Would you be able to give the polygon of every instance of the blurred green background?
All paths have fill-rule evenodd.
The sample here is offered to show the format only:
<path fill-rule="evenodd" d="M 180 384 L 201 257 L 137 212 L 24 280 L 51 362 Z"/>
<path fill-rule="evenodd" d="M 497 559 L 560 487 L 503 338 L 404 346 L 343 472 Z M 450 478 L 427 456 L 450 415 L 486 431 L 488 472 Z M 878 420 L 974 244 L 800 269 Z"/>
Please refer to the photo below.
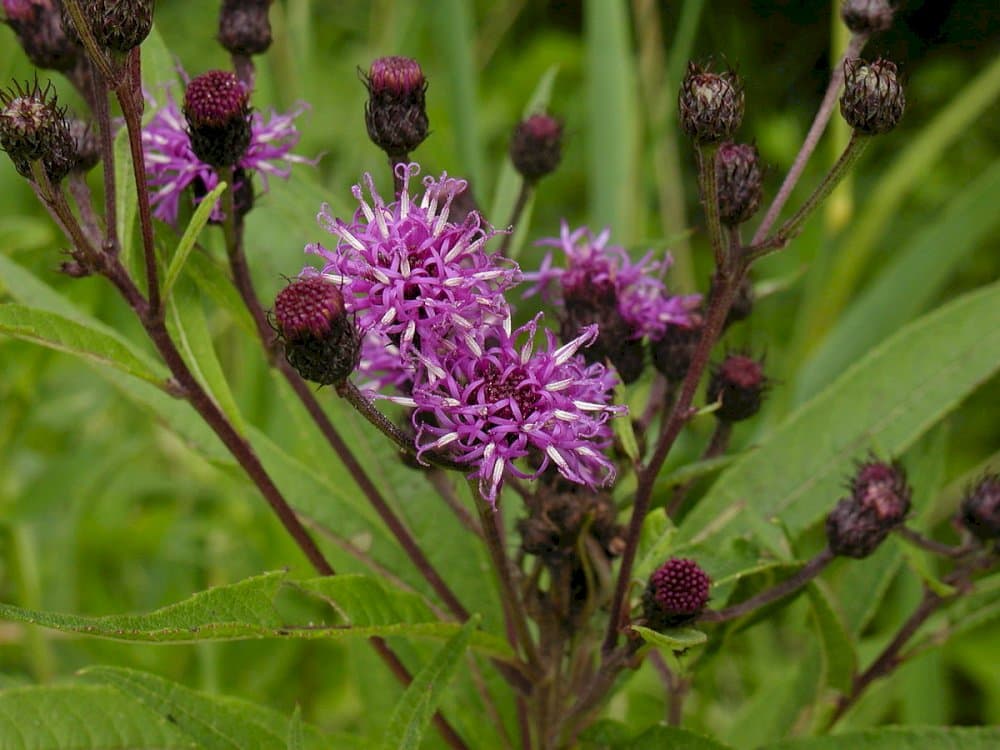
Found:
<path fill-rule="evenodd" d="M 710 267 L 693 178 L 693 155 L 674 128 L 676 82 L 689 56 L 735 65 L 746 81 L 747 113 L 740 137 L 757 143 L 768 167 L 766 195 L 772 195 L 795 154 L 826 85 L 829 65 L 847 42 L 832 3 L 812 0 L 635 2 L 342 2 L 278 0 L 271 11 L 276 43 L 259 64 L 256 107 L 284 109 L 308 101 L 298 153 L 321 158 L 318 168 L 297 167 L 291 182 L 274 181 L 249 218 L 248 247 L 261 294 L 267 300 L 305 263 L 303 244 L 326 239 L 313 220 L 323 199 L 342 214 L 351 208 L 350 187 L 367 169 L 390 191 L 383 155 L 367 140 L 363 123 L 364 88 L 358 74 L 376 55 L 401 54 L 418 58 L 427 74 L 431 138 L 413 155 L 428 172 L 467 176 L 491 223 L 506 227 L 513 196 L 503 168 L 508 134 L 547 76 L 552 80 L 550 111 L 566 120 L 564 165 L 540 186 L 519 261 L 530 270 L 543 254 L 531 241 L 557 233 L 560 220 L 612 227 L 614 240 L 636 250 L 673 249 L 673 289 L 705 291 Z M 753 274 L 759 300 L 751 320 L 731 333 L 726 345 L 764 352 L 777 387 L 758 421 L 737 429 L 736 448 L 746 447 L 870 348 L 924 311 L 1000 276 L 1000 23 L 1000 7 L 994 1 L 903 1 L 895 27 L 870 42 L 865 55 L 882 54 L 899 63 L 907 84 L 907 111 L 899 129 L 872 144 L 855 174 L 788 250 L 759 265 Z M 205 459 L 101 373 L 65 355 L 0 336 L 0 600 L 34 608 L 95 614 L 153 609 L 209 586 L 284 566 L 304 576 L 308 567 L 242 477 Z M 63 678 L 86 664 L 132 665 L 203 689 L 250 698 L 332 728 L 374 732 L 400 692 L 364 646 L 277 642 L 148 647 L 62 636 L 0 623 L 0 686 Z M 689 723 L 743 747 L 793 730 L 802 693 L 777 666 L 808 652 L 803 609 L 792 607 L 778 624 L 742 633 L 696 682 Z M 907 666 L 896 679 L 871 691 L 852 722 L 1000 723 L 1000 638 L 988 623 Z M 102 279 L 68 280 L 56 273 L 63 243 L 7 160 L 0 167 L 0 251 L 94 314 L 141 341 L 138 328 Z M 270 374 L 236 316 L 208 305 L 208 322 L 244 417 L 322 475 L 335 475 L 324 450 Z M 1000 460 L 1000 383 L 984 385 L 903 458 L 924 481 L 917 503 L 943 493 L 945 509 L 971 474 Z M 214 41 L 216 3 L 164 0 L 157 7 L 157 31 L 183 68 L 194 74 L 229 63 Z M 664 716 L 658 681 L 643 669 L 609 711 L 640 728 Z M 920 594 L 911 577 L 901 576 L 886 593 L 884 607 L 862 635 L 861 654 L 870 654 Z M 836 157 L 848 135 L 836 118 L 791 202 L 802 199 Z M 32 76 L 9 30 L 0 28 L 0 80 Z M 695 456 L 706 436 L 695 430 L 670 459 L 673 467 Z M 433 504 L 405 508 L 421 532 L 434 526 Z M 947 510 L 930 519 L 948 539 Z M 0 275 L 0 301 L 10 297 L 9 276 Z M 79 107 L 64 81 L 55 81 L 66 101 Z"/>

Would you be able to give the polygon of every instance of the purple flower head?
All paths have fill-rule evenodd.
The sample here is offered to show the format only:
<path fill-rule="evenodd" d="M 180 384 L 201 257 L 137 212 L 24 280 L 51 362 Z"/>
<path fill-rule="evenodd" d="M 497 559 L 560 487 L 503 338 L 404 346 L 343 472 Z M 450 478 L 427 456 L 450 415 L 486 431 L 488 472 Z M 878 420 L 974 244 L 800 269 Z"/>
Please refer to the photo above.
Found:
<path fill-rule="evenodd" d="M 565 306 L 572 301 L 587 300 L 590 306 L 609 303 L 615 306 L 618 314 L 628 326 L 630 339 L 638 339 L 647 336 L 658 338 L 663 334 L 667 325 L 689 326 L 692 322 L 691 314 L 700 304 L 700 295 L 670 296 L 661 278 L 672 262 L 669 256 L 663 261 L 653 261 L 651 252 L 633 263 L 624 247 L 608 244 L 610 230 L 606 229 L 596 236 L 585 226 L 572 231 L 563 220 L 559 237 L 541 240 L 536 244 L 560 248 L 567 258 L 567 268 L 553 267 L 553 252 L 547 254 L 539 271 L 524 276 L 538 283 L 527 294 L 541 293 L 546 300 L 560 299 Z M 557 292 L 553 294 L 552 285 L 557 285 Z"/>
<path fill-rule="evenodd" d="M 360 206 L 350 223 L 334 218 L 325 205 L 318 216 L 321 225 L 338 239 L 332 250 L 316 243 L 306 249 L 325 258 L 324 275 L 342 287 L 348 310 L 356 315 L 360 329 L 394 343 L 403 359 L 408 359 L 418 351 L 434 351 L 435 341 L 500 320 L 507 314 L 507 304 L 502 292 L 519 278 L 519 268 L 514 264 L 484 252 L 484 245 L 496 232 L 473 210 L 460 225 L 447 221 L 454 198 L 466 188 L 466 182 L 442 174 L 441 179 L 424 178 L 424 193 L 418 200 L 409 193 L 409 181 L 420 170 L 417 164 L 396 166 L 404 185 L 397 202 L 386 204 L 376 190 L 370 173 L 362 178 L 371 200 L 366 200 L 361 185 L 355 185 L 352 191 Z"/>
<path fill-rule="evenodd" d="M 214 169 L 197 158 L 192 150 L 185 118 L 171 93 L 167 91 L 165 103 L 143 128 L 142 137 L 148 182 L 152 191 L 153 214 L 156 218 L 171 224 L 176 224 L 181 196 L 188 187 L 194 185 L 202 196 L 218 185 L 218 178 Z M 267 117 L 259 112 L 251 113 L 251 139 L 248 147 L 235 166 L 248 173 L 253 172 L 262 175 L 265 191 L 269 176 L 288 178 L 293 163 L 315 164 L 314 160 L 289 153 L 300 140 L 293 121 L 308 108 L 306 104 L 300 104 L 290 112 L 283 115 L 272 111 Z M 212 220 L 223 219 L 220 205 L 213 209 Z M 194 202 L 201 200 L 192 194 Z"/>
<path fill-rule="evenodd" d="M 596 327 L 592 326 L 562 347 L 548 330 L 544 346 L 534 349 L 538 318 L 513 332 L 509 315 L 498 325 L 466 331 L 433 357 L 422 355 L 422 368 L 410 396 L 390 399 L 415 408 L 412 418 L 419 456 L 426 451 L 447 450 L 460 462 L 470 464 L 483 497 L 494 506 L 506 471 L 523 478 L 536 478 L 552 465 L 568 480 L 591 487 L 606 485 L 614 479 L 614 464 L 602 453 L 613 442 L 609 418 L 627 411 L 626 407 L 609 403 L 616 378 L 601 364 L 587 365 L 577 352 L 596 338 Z M 526 457 L 535 469 L 525 474 L 514 463 Z"/>

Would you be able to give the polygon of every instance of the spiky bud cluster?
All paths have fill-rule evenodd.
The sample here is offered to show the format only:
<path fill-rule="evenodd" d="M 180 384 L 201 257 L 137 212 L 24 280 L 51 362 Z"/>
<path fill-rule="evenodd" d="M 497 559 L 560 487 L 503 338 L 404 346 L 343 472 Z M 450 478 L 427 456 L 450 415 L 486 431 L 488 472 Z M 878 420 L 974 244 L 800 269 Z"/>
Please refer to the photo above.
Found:
<path fill-rule="evenodd" d="M 124 53 L 140 45 L 148 36 L 152 28 L 155 5 L 155 0 L 80 0 L 80 6 L 98 45 L 113 52 Z M 78 40 L 79 35 L 70 14 L 63 3 L 62 17 L 64 26 L 68 34 Z"/>
<path fill-rule="evenodd" d="M 563 290 L 564 312 L 560 322 L 560 336 L 562 341 L 567 342 L 578 336 L 583 328 L 595 324 L 599 327 L 597 339 L 588 347 L 581 349 L 580 353 L 588 363 L 611 361 L 623 383 L 630 384 L 639 378 L 645 366 L 645 350 L 642 339 L 634 336 L 632 327 L 624 318 L 619 309 L 617 292 L 612 281 L 592 283 L 587 278 L 580 283 L 565 286 Z"/>
<path fill-rule="evenodd" d="M 268 12 L 272 0 L 224 0 L 220 12 L 217 39 L 222 46 L 232 54 L 250 56 L 264 53 L 271 45 L 272 35 Z"/>
<path fill-rule="evenodd" d="M 38 68 L 66 71 L 72 69 L 76 64 L 80 50 L 77 44 L 64 30 L 59 4 L 54 0 L 2 0 L 2 6 L 6 16 L 6 21 L 16 35 L 29 60 Z"/>
<path fill-rule="evenodd" d="M 984 541 L 1000 540 L 1000 474 L 987 474 L 967 490 L 962 501 L 959 518 L 963 526 L 977 538 Z"/>
<path fill-rule="evenodd" d="M 844 0 L 841 6 L 841 17 L 845 24 L 852 32 L 870 34 L 887 30 L 892 25 L 894 10 L 889 0 Z"/>
<path fill-rule="evenodd" d="M 427 136 L 429 123 L 426 111 L 425 96 L 427 85 L 422 69 L 416 61 L 405 57 L 391 56 L 376 59 L 363 79 L 369 94 L 365 110 L 366 125 L 371 140 L 392 159 L 400 159 L 418 147 Z"/>
<path fill-rule="evenodd" d="M 667 325 L 663 337 L 650 341 L 650 349 L 654 366 L 670 383 L 677 384 L 684 380 L 690 367 L 692 359 L 702 333 L 702 326 L 700 320 L 698 325 L 687 327 L 676 325 Z"/>
<path fill-rule="evenodd" d="M 826 520 L 826 533 L 830 550 L 837 555 L 861 559 L 868 556 L 877 548 L 891 531 L 902 523 L 910 508 L 911 490 L 907 482 L 905 472 L 899 464 L 869 460 L 859 466 L 850 484 L 850 496 L 840 500 Z"/>
<path fill-rule="evenodd" d="M 544 486 L 538 493 L 531 515 L 518 521 L 517 527 L 522 539 L 522 548 L 525 553 L 535 555 L 550 563 L 556 562 L 573 557 L 580 548 L 580 536 L 588 532 L 599 544 L 609 558 L 621 555 L 625 545 L 625 529 L 617 520 L 617 509 L 613 500 L 607 493 L 557 485 L 553 487 Z"/>
<path fill-rule="evenodd" d="M 685 133 L 699 144 L 716 143 L 730 138 L 740 126 L 744 111 L 744 94 L 742 84 L 735 72 L 712 73 L 707 67 L 703 68 L 690 61 L 679 96 L 679 109 L 681 125 Z"/>
<path fill-rule="evenodd" d="M 32 164 L 40 161 L 49 180 L 56 184 L 70 172 L 77 160 L 75 144 L 66 118 L 65 109 L 58 106 L 57 97 L 50 83 L 43 90 L 36 81 L 33 85 L 15 83 L 13 88 L 0 92 L 0 148 L 7 152 L 18 173 L 24 177 L 32 179 Z"/>
<path fill-rule="evenodd" d="M 530 182 L 534 182 L 554 171 L 558 166 L 561 160 L 562 132 L 562 123 L 553 117 L 543 114 L 536 114 L 522 121 L 516 126 L 510 143 L 509 152 L 512 163 L 520 175 Z"/>
<path fill-rule="evenodd" d="M 880 58 L 871 63 L 855 58 L 844 62 L 845 89 L 840 101 L 840 108 L 843 117 L 854 130 L 865 135 L 876 135 L 888 132 L 894 128 L 902 117 L 905 106 L 905 97 L 902 85 L 898 80 L 896 64 Z"/>
<path fill-rule="evenodd" d="M 642 599 L 644 616 L 649 627 L 655 630 L 663 630 L 690 622 L 697 618 L 708 602 L 711 580 L 707 574 L 694 560 L 682 558 L 671 558 L 658 568 L 650 577 Z"/>
<path fill-rule="evenodd" d="M 274 324 L 284 344 L 286 359 L 303 378 L 325 385 L 343 382 L 357 367 L 360 354 L 360 338 L 353 319 L 346 312 L 343 296 L 336 285 L 316 274 L 295 280 L 276 296 L 273 312 Z"/>
<path fill-rule="evenodd" d="M 235 165 L 244 154 L 251 140 L 249 90 L 232 72 L 215 70 L 202 74 L 191 80 L 186 89 L 184 99 L 184 112 L 189 128 L 191 149 L 200 160 L 216 168 L 223 168 Z"/>
<path fill-rule="evenodd" d="M 710 402 L 720 402 L 720 406 L 714 415 L 721 421 L 728 422 L 743 421 L 755 415 L 759 410 L 765 393 L 770 385 L 760 361 L 741 354 L 730 354 L 713 371 L 708 385 L 707 396 Z"/>
<path fill-rule="evenodd" d="M 716 179 L 721 222 L 728 226 L 736 226 L 749 220 L 759 208 L 762 194 L 762 176 L 757 148 L 753 145 L 727 142 L 721 144 L 716 154 Z"/>

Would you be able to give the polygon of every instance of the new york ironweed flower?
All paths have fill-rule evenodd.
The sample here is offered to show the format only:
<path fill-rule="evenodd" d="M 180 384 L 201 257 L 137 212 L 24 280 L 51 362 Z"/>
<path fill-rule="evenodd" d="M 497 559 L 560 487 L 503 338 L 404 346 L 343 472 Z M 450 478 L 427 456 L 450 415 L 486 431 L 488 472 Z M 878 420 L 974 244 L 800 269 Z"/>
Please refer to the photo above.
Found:
<path fill-rule="evenodd" d="M 143 128 L 142 137 L 148 182 L 153 192 L 151 201 L 155 218 L 176 225 L 182 194 L 192 186 L 192 201 L 198 203 L 201 196 L 217 187 L 218 179 L 215 169 L 197 157 L 192 149 L 185 118 L 172 94 L 168 91 L 163 105 Z M 268 178 L 274 176 L 284 178 L 290 176 L 292 165 L 298 163 L 314 164 L 314 160 L 290 153 L 300 140 L 293 121 L 307 109 L 306 105 L 301 104 L 287 114 L 273 112 L 266 116 L 256 111 L 250 115 L 251 135 L 249 144 L 235 166 L 247 173 L 260 174 L 266 191 Z M 222 219 L 221 206 L 213 208 L 212 220 Z"/>
<path fill-rule="evenodd" d="M 354 185 L 353 194 L 360 204 L 350 224 L 333 217 L 325 204 L 318 218 L 323 227 L 338 239 L 332 250 L 316 242 L 305 249 L 326 259 L 323 271 L 327 278 L 342 286 L 347 310 L 356 315 L 359 329 L 397 347 L 401 358 L 408 359 L 414 348 L 430 351 L 433 347 L 429 342 L 458 331 L 466 331 L 501 319 L 508 310 L 503 293 L 520 275 L 516 265 L 486 253 L 483 246 L 496 232 L 475 212 L 469 213 L 460 225 L 448 221 L 452 201 L 466 188 L 466 182 L 443 175 L 438 179 L 424 178 L 424 193 L 418 201 L 410 193 L 410 179 L 420 172 L 417 164 L 396 166 L 404 184 L 398 201 L 387 205 L 375 188 L 370 173 L 362 179 L 371 200 L 366 199 L 361 185 Z"/>
<path fill-rule="evenodd" d="M 616 378 L 601 364 L 586 365 L 577 351 L 594 341 L 598 331 L 592 325 L 571 342 L 560 346 L 551 331 L 545 331 L 545 344 L 534 349 L 539 317 L 512 332 L 509 315 L 501 325 L 469 330 L 432 357 L 425 355 L 410 397 L 389 397 L 393 401 L 412 407 L 418 457 L 428 451 L 448 450 L 458 462 L 469 464 L 484 499 L 494 505 L 506 471 L 523 478 L 537 478 L 552 465 L 567 480 L 592 487 L 605 485 L 614 480 L 614 465 L 602 452 L 612 444 L 610 417 L 627 412 L 626 407 L 609 404 Z M 514 462 L 527 458 L 532 465 L 524 470 Z"/>

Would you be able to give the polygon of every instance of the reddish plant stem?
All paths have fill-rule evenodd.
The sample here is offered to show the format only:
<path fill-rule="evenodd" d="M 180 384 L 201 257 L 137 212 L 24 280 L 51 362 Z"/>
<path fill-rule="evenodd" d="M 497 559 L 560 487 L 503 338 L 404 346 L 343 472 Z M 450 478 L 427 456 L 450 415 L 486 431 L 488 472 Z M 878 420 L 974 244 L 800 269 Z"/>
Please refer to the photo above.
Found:
<path fill-rule="evenodd" d="M 117 232 L 117 196 L 112 126 L 108 96 L 107 85 L 99 70 L 94 69 L 91 78 L 93 112 L 98 128 L 104 185 L 104 200 L 105 232 L 103 246 L 105 252 L 116 256 L 120 251 L 120 242 Z"/>
<path fill-rule="evenodd" d="M 255 322 L 259 336 L 272 364 L 281 372 L 335 453 L 347 469 L 352 478 L 418 570 L 456 618 L 463 621 L 469 618 L 468 612 L 422 551 L 410 531 L 390 506 L 334 426 L 307 384 L 284 359 L 276 354 L 276 335 L 270 325 L 253 285 L 242 242 L 242 224 L 234 215 L 232 190 L 226 190 L 226 239 L 230 266 L 237 290 Z M 231 170 L 227 170 L 228 174 L 220 175 L 220 179 L 232 178 Z"/>
<path fill-rule="evenodd" d="M 744 601 L 721 610 L 707 612 L 699 618 L 701 622 L 723 622 L 741 617 L 782 598 L 796 591 L 818 575 L 835 557 L 832 551 L 827 547 L 810 560 L 795 574 L 775 585 Z"/>
<path fill-rule="evenodd" d="M 905 526 L 901 526 L 896 529 L 896 533 L 904 539 L 913 544 L 934 554 L 954 558 L 962 557 L 971 551 L 973 547 L 966 545 L 953 546 L 930 539 L 924 536 L 918 532 Z"/>
<path fill-rule="evenodd" d="M 609 622 L 601 652 L 607 657 L 614 647 L 625 615 L 625 601 L 642 525 L 651 503 L 654 481 L 680 431 L 690 418 L 691 406 L 702 375 L 709 361 L 711 351 L 723 329 L 725 320 L 746 270 L 746 264 L 736 261 L 734 270 L 718 269 L 718 292 L 711 301 L 699 342 L 680 390 L 666 421 L 653 454 L 646 466 L 639 471 L 635 500 L 626 539 L 626 546 L 622 557 L 611 608 Z"/>
<path fill-rule="evenodd" d="M 154 319 L 163 317 L 150 202 L 141 137 L 142 100 L 141 95 L 141 63 L 140 48 L 136 47 L 128 53 L 125 76 L 114 90 L 126 123 L 132 161 L 136 190 L 145 265 L 145 272 L 149 309 L 149 313 Z M 115 221 L 114 217 L 105 217 L 108 223 Z"/>
<path fill-rule="evenodd" d="M 859 55 L 868 39 L 868 34 L 854 34 L 850 40 L 848 48 L 833 69 L 828 87 L 808 133 L 785 178 L 754 235 L 751 244 L 758 245 L 765 239 L 798 182 L 810 157 L 815 150 L 823 134 L 833 112 L 839 91 L 844 79 L 844 62 Z"/>
<path fill-rule="evenodd" d="M 394 186 L 394 196 L 398 199 L 404 188 L 404 180 L 397 167 L 401 165 L 406 165 L 410 163 L 410 157 L 409 153 L 404 153 L 396 156 L 389 156 L 389 163 L 393 178 Z"/>
<path fill-rule="evenodd" d="M 533 191 L 534 183 L 526 179 L 522 179 L 521 185 L 508 224 L 508 231 L 504 235 L 500 246 L 497 252 L 500 256 L 506 257 L 512 240 L 517 228 L 519 222 Z"/>

